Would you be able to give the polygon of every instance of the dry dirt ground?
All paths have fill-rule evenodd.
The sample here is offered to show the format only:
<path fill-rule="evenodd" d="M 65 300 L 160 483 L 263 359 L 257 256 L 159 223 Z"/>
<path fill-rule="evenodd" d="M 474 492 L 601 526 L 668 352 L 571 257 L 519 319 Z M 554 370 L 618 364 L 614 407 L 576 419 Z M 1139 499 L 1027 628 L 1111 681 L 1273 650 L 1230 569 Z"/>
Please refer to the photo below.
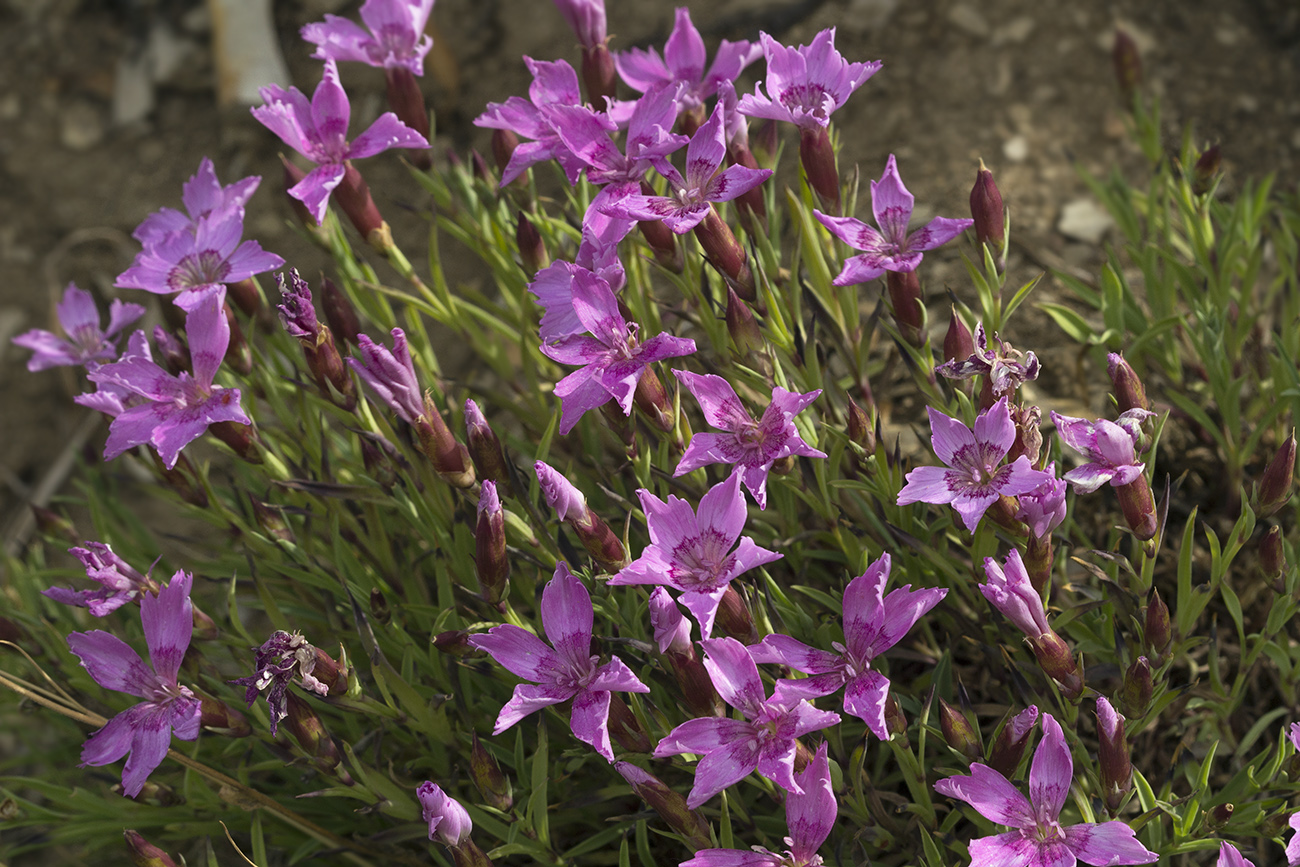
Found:
<path fill-rule="evenodd" d="M 1122 22 L 1143 47 L 1147 84 L 1161 96 L 1169 132 L 1194 123 L 1198 139 L 1223 145 L 1229 195 L 1246 176 L 1275 172 L 1283 185 L 1295 186 L 1300 158 L 1300 5 L 1293 0 L 853 0 L 718 0 L 692 3 L 693 17 L 712 47 L 721 38 L 754 38 L 763 29 L 785 43 L 808 42 L 821 27 L 838 26 L 837 47 L 851 60 L 883 59 L 884 67 L 835 117 L 844 146 L 842 165 L 860 164 L 864 180 L 878 176 L 891 152 L 918 201 L 918 217 L 962 215 L 980 157 L 993 169 L 1009 205 L 1020 250 L 1011 265 L 1016 280 L 1029 280 L 1044 260 L 1095 269 L 1101 249 L 1066 237 L 1057 228 L 1063 206 L 1086 195 L 1071 162 L 1138 173 L 1142 159 L 1125 138 L 1109 52 L 1115 25 Z M 282 145 L 241 107 L 217 106 L 210 15 L 200 0 L 0 0 L 0 332 L 4 336 L 0 385 L 0 521 L 8 524 L 89 413 L 69 402 L 74 382 L 56 372 L 25 373 L 26 352 L 6 345 L 12 333 L 52 324 L 52 301 L 70 279 L 108 298 L 113 280 L 136 252 L 128 234 L 152 209 L 179 205 L 181 186 L 207 154 L 224 182 L 259 173 L 265 180 L 250 206 L 246 234 L 309 274 L 326 265 L 288 226 L 276 154 Z M 528 81 L 520 55 L 578 61 L 574 40 L 549 0 L 438 0 L 434 15 L 445 72 L 423 80 L 438 117 L 439 150 L 487 149 L 487 136 L 469 123 L 486 102 L 525 92 Z M 153 108 L 143 120 L 114 125 L 111 106 L 118 68 L 162 28 L 174 67 L 161 73 Z M 296 30 L 327 12 L 355 16 L 357 1 L 285 0 L 274 8 L 275 25 L 294 83 L 310 93 L 320 72 Z M 362 165 L 403 245 L 419 247 L 419 199 L 395 156 L 387 155 Z M 607 0 L 614 48 L 661 44 L 672 26 L 673 2 Z M 354 103 L 353 131 L 383 110 L 383 78 L 351 63 L 342 72 Z M 950 256 L 946 268 L 929 275 L 930 287 L 970 294 Z"/>

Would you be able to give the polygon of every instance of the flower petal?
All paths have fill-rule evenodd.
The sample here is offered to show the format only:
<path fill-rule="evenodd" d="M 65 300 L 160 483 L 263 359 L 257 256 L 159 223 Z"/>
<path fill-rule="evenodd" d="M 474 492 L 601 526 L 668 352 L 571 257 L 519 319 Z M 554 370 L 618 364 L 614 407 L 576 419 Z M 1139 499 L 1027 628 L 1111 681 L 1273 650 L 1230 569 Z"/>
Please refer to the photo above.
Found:
<path fill-rule="evenodd" d="M 512 697 L 500 711 L 493 730 L 494 735 L 500 734 L 533 712 L 564 701 L 574 696 L 577 692 L 576 688 L 563 688 L 548 684 L 540 685 L 520 684 L 515 687 Z"/>
<path fill-rule="evenodd" d="M 751 730 L 750 735 L 730 742 L 711 751 L 697 764 L 694 785 L 686 800 L 688 808 L 697 809 L 717 794 L 750 774 L 759 765 L 759 746 L 757 738 Z"/>
<path fill-rule="evenodd" d="M 1036 750 L 1030 771 L 1029 781 L 1030 799 L 1038 815 L 1056 818 L 1064 804 L 1073 780 L 1073 765 L 1071 756 L 1059 723 L 1049 714 L 1043 713 L 1041 724 L 1043 736 Z"/>
<path fill-rule="evenodd" d="M 182 660 L 191 640 L 193 625 L 193 611 L 190 596 L 193 576 L 182 571 L 177 571 L 166 586 L 156 594 L 144 593 L 141 598 L 141 619 L 152 663 L 158 677 L 174 683 Z"/>
<path fill-rule="evenodd" d="M 1124 865 L 1152 863 L 1158 859 L 1158 855 L 1148 850 L 1135 837 L 1134 831 L 1124 821 L 1110 821 L 1098 824 L 1082 824 L 1066 827 L 1064 831 L 1066 844 L 1079 861 L 1094 865 Z M 1243 863 L 1238 851 L 1236 867 L 1242 867 Z M 1224 862 L 1221 857 L 1219 864 L 1223 867 Z"/>
<path fill-rule="evenodd" d="M 766 701 L 766 695 L 754 661 L 745 646 L 735 639 L 727 637 L 700 641 L 707 655 L 704 664 L 718 693 L 729 704 L 743 713 L 752 720 Z"/>
<path fill-rule="evenodd" d="M 541 603 L 541 618 L 547 637 L 556 650 L 576 671 L 591 671 L 591 642 L 593 626 L 593 610 L 589 593 L 579 578 L 572 574 L 564 560 L 557 563 L 552 579 L 543 591 Z"/>
<path fill-rule="evenodd" d="M 803 795 L 790 795 L 786 801 L 786 817 L 791 839 L 792 852 L 802 863 L 813 863 L 813 857 L 830 834 L 837 816 L 837 804 L 831 784 L 827 744 L 823 741 L 809 764 L 796 777 L 797 785 L 803 789 Z"/>
<path fill-rule="evenodd" d="M 127 693 L 142 698 L 156 690 L 159 679 L 144 663 L 136 651 L 119 638 L 101 629 L 85 633 L 73 632 L 67 636 L 68 647 L 80 660 L 82 665 L 95 681 L 104 688 Z"/>
<path fill-rule="evenodd" d="M 552 683 L 564 666 L 555 651 L 535 635 L 513 624 L 501 624 L 490 629 L 486 634 L 472 635 L 468 640 L 471 645 L 490 654 L 497 663 L 519 677 L 539 683 Z"/>
<path fill-rule="evenodd" d="M 595 751 L 609 762 L 614 760 L 608 729 L 608 718 L 611 695 L 609 691 L 588 689 L 579 692 L 573 699 L 570 725 L 574 736 L 579 740 L 592 746 Z"/>
<path fill-rule="evenodd" d="M 938 793 L 964 801 L 987 819 L 997 824 L 1015 828 L 1032 828 L 1035 824 L 1033 809 L 1024 795 L 1001 774 L 980 763 L 972 763 L 970 775 L 959 775 L 936 781 L 934 788 Z"/>
<path fill-rule="evenodd" d="M 863 720 L 874 735 L 883 741 L 889 741 L 890 735 L 885 718 L 885 709 L 890 682 L 885 676 L 871 669 L 867 669 L 846 683 L 844 701 L 845 711 Z"/>

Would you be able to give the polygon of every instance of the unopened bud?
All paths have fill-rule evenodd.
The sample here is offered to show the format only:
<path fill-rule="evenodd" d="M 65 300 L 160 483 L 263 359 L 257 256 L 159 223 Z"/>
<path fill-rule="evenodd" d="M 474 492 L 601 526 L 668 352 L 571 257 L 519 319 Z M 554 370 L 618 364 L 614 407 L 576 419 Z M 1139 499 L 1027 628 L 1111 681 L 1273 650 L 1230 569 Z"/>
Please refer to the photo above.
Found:
<path fill-rule="evenodd" d="M 252 371 L 252 352 L 244 336 L 242 328 L 237 320 L 229 303 L 223 303 L 223 311 L 229 327 L 229 339 L 225 355 L 225 361 L 232 369 L 241 374 L 246 375 Z"/>
<path fill-rule="evenodd" d="M 1235 811 L 1235 805 L 1231 803 L 1225 803 L 1214 806 L 1205 813 L 1204 826 L 1206 831 L 1210 834 L 1215 834 L 1227 824 Z"/>
<path fill-rule="evenodd" d="M 1158 517 L 1152 491 L 1144 475 L 1140 475 L 1132 482 L 1115 488 L 1125 520 L 1135 537 L 1141 541 L 1147 541 L 1154 537 L 1158 528 Z"/>
<path fill-rule="evenodd" d="M 225 444 L 237 455 L 248 463 L 257 464 L 262 463 L 262 458 L 259 451 L 256 432 L 252 425 L 229 421 L 221 421 L 209 425 L 208 432 L 214 437 Z"/>
<path fill-rule="evenodd" d="M 220 700 L 203 695 L 201 699 L 200 726 L 217 734 L 238 738 L 250 736 L 252 730 L 244 715 Z"/>
<path fill-rule="evenodd" d="M 475 536 L 475 570 L 483 600 L 492 605 L 498 605 L 507 593 L 510 570 L 507 554 L 503 512 L 496 489 L 496 484 L 491 480 L 485 480 L 481 487 Z"/>
<path fill-rule="evenodd" d="M 333 192 L 333 199 L 348 218 L 360 236 L 377 251 L 384 252 L 392 245 L 391 233 L 374 201 L 367 183 L 349 159 L 344 164 L 344 175 Z"/>
<path fill-rule="evenodd" d="M 1263 819 L 1257 824 L 1257 831 L 1259 835 L 1268 838 L 1277 837 L 1286 829 L 1293 814 L 1293 810 L 1287 809 Z"/>
<path fill-rule="evenodd" d="M 1261 570 L 1266 581 L 1278 593 L 1285 592 L 1285 583 L 1283 578 L 1287 565 L 1283 543 L 1281 526 L 1273 525 L 1259 543 L 1259 558 Z"/>
<path fill-rule="evenodd" d="M 153 336 L 159 358 L 163 366 L 174 375 L 178 375 L 182 372 L 192 373 L 192 361 L 188 348 L 171 332 L 160 326 L 155 326 L 153 330 Z"/>
<path fill-rule="evenodd" d="M 1026 749 L 1030 736 L 1039 716 L 1039 712 L 1036 706 L 1031 706 L 1007 721 L 1001 729 L 990 750 L 988 763 L 991 768 L 1009 779 L 1018 767 Z"/>
<path fill-rule="evenodd" d="M 615 768 L 629 784 L 634 792 L 664 820 L 674 830 L 682 836 L 684 842 L 695 852 L 712 846 L 708 822 L 695 811 L 689 808 L 684 797 L 652 775 L 638 767 L 626 762 L 615 762 Z"/>
<path fill-rule="evenodd" d="M 491 149 L 498 171 L 505 174 L 515 151 L 520 143 L 517 135 L 512 130 L 499 128 L 493 130 L 491 138 Z M 525 176 L 521 175 L 515 180 L 518 181 Z M 521 182 L 527 184 L 526 178 Z"/>
<path fill-rule="evenodd" d="M 477 649 L 469 643 L 471 633 L 465 630 L 450 630 L 435 635 L 432 640 L 433 647 L 441 652 L 459 658 L 485 656 L 484 652 Z"/>
<path fill-rule="evenodd" d="M 289 543 L 295 542 L 295 535 L 279 509 L 254 497 L 250 496 L 250 500 L 256 522 L 262 531 L 270 538 Z"/>
<path fill-rule="evenodd" d="M 780 143 L 780 125 L 774 119 L 763 119 L 756 124 L 750 135 L 750 147 L 756 158 L 763 167 L 773 168 Z"/>
<path fill-rule="evenodd" d="M 166 467 L 161 458 L 155 450 L 149 448 L 148 453 L 154 461 L 155 467 L 160 476 L 186 503 L 205 509 L 209 503 L 205 488 L 196 481 L 197 477 L 196 471 L 186 455 L 180 454 L 176 463 L 172 468 Z"/>
<path fill-rule="evenodd" d="M 693 232 L 710 264 L 725 276 L 740 297 L 754 304 L 758 299 L 755 282 L 745 249 L 738 241 L 731 229 L 711 204 L 704 219 L 694 227 Z"/>
<path fill-rule="evenodd" d="M 1126 359 L 1120 353 L 1108 353 L 1108 373 L 1113 385 L 1115 399 L 1121 413 L 1134 409 L 1149 410 L 1150 406 L 1143 383 Z"/>
<path fill-rule="evenodd" d="M 132 863 L 138 867 L 177 867 L 177 863 L 165 851 L 149 842 L 140 834 L 136 831 L 128 829 L 124 833 L 127 849 Z"/>
<path fill-rule="evenodd" d="M 287 715 L 281 723 L 294 737 L 305 752 L 314 759 L 318 768 L 327 773 L 333 771 L 341 762 L 341 754 L 320 718 L 309 704 L 292 692 L 287 692 Z"/>
<path fill-rule="evenodd" d="M 334 336 L 343 341 L 344 345 L 359 346 L 358 337 L 361 331 L 358 317 L 354 307 L 338 285 L 328 278 L 323 278 L 321 284 L 322 308 L 331 332 Z"/>
<path fill-rule="evenodd" d="M 1149 660 L 1144 656 L 1139 656 L 1126 670 L 1120 697 L 1122 709 L 1126 716 L 1137 719 L 1145 716 L 1150 706 L 1154 692 L 1153 677 Z"/>
<path fill-rule="evenodd" d="M 908 725 L 906 717 L 896 698 L 891 693 L 886 699 L 884 713 L 886 727 L 891 737 L 901 737 L 903 745 L 906 749 L 908 742 L 907 731 Z"/>
<path fill-rule="evenodd" d="M 81 538 L 77 533 L 73 524 L 64 516 L 46 507 L 31 503 L 30 507 L 38 532 L 44 537 L 57 538 L 75 544 L 80 542 Z"/>
<path fill-rule="evenodd" d="M 181 796 L 171 787 L 165 784 L 146 781 L 138 794 L 133 797 L 137 803 L 146 803 L 165 807 L 177 805 L 182 802 Z M 112 786 L 111 791 L 120 795 L 124 792 L 122 784 L 118 783 Z"/>
<path fill-rule="evenodd" d="M 1267 517 L 1277 512 L 1291 497 L 1293 488 L 1296 459 L 1296 440 L 1294 428 L 1273 457 L 1263 472 L 1258 491 L 1258 516 Z"/>
<path fill-rule="evenodd" d="M 508 493 L 510 483 L 510 475 L 501 444 L 477 404 L 472 400 L 467 400 L 464 411 L 467 433 L 467 446 L 479 477 L 485 480 L 491 480 Z"/>
<path fill-rule="evenodd" d="M 359 445 L 365 469 L 385 491 L 391 492 L 398 480 L 397 463 L 402 460 L 395 446 L 380 435 L 369 432 L 364 432 L 359 435 Z"/>
<path fill-rule="evenodd" d="M 1145 641 L 1153 659 L 1159 664 L 1172 641 L 1173 635 L 1170 611 L 1162 599 L 1157 589 L 1153 588 L 1149 597 L 1144 622 L 1144 633 Z"/>
<path fill-rule="evenodd" d="M 370 595 L 370 610 L 372 618 L 381 625 L 386 625 L 391 622 L 392 612 L 388 602 L 382 591 L 377 588 L 372 588 Z"/>
<path fill-rule="evenodd" d="M 1192 192 L 1199 197 L 1208 193 L 1213 187 L 1214 181 L 1220 171 L 1222 158 L 1220 145 L 1216 144 L 1202 151 L 1195 163 L 1192 170 Z"/>
<path fill-rule="evenodd" d="M 252 276 L 227 285 L 227 295 L 246 317 L 254 320 L 263 308 L 263 300 L 260 288 L 256 280 Z"/>
<path fill-rule="evenodd" d="M 958 710 L 940 698 L 939 703 L 940 728 L 948 745 L 971 761 L 979 761 L 983 756 L 978 734 L 967 718 Z"/>
<path fill-rule="evenodd" d="M 673 405 L 669 400 L 662 381 L 652 367 L 646 365 L 642 370 L 633 394 L 633 401 L 636 406 L 655 427 L 665 432 L 670 432 L 675 428 L 676 420 Z"/>
<path fill-rule="evenodd" d="M 416 132 L 428 143 L 430 137 L 430 127 L 429 114 L 423 93 L 413 71 L 401 64 L 385 68 L 387 101 L 390 108 L 400 121 Z M 428 170 L 431 165 L 431 159 L 427 148 L 409 148 L 406 152 L 412 163 L 419 169 Z"/>
<path fill-rule="evenodd" d="M 1132 785 L 1132 771 L 1128 745 L 1125 733 L 1124 718 L 1118 714 L 1104 696 L 1098 696 L 1096 702 L 1096 713 L 1099 741 L 1099 776 L 1105 805 L 1112 816 L 1116 815 Z"/>
<path fill-rule="evenodd" d="M 970 195 L 970 206 L 977 243 L 991 243 L 1001 250 L 1005 239 L 1005 217 L 1004 202 L 991 172 L 981 159 L 976 180 Z M 970 356 L 971 352 L 947 357 L 962 360 Z"/>
<path fill-rule="evenodd" d="M 753 619 L 748 607 L 733 585 L 729 584 L 720 601 L 715 621 L 727 634 L 748 645 L 758 644 L 759 638 Z"/>
<path fill-rule="evenodd" d="M 1053 630 L 1029 640 L 1041 668 L 1058 683 L 1063 694 L 1072 700 L 1077 698 L 1082 693 L 1083 681 L 1076 662 L 1068 645 Z"/>
<path fill-rule="evenodd" d="M 457 488 L 470 488 L 475 482 L 475 472 L 466 447 L 455 440 L 428 392 L 423 399 L 425 411 L 416 421 L 415 428 L 421 451 L 430 461 L 434 469 L 443 480 Z"/>
<path fill-rule="evenodd" d="M 516 242 L 520 255 L 522 267 L 529 278 L 535 278 L 539 271 L 549 266 L 550 262 L 543 238 L 537 228 L 528 218 L 522 210 L 518 214 L 516 230 Z"/>
<path fill-rule="evenodd" d="M 945 336 L 943 344 L 943 354 L 946 361 L 965 361 L 975 352 L 972 334 L 970 330 L 954 308 L 951 307 L 950 324 Z"/>
<path fill-rule="evenodd" d="M 902 337 L 913 346 L 920 347 L 925 343 L 925 316 L 919 279 L 916 270 L 903 272 L 895 271 L 886 271 L 886 286 L 895 322 Z"/>
<path fill-rule="evenodd" d="M 1118 27 L 1115 32 L 1115 36 L 1112 56 L 1116 78 L 1122 96 L 1127 104 L 1131 105 L 1137 90 L 1143 79 L 1141 55 L 1137 44 L 1128 33 Z"/>
<path fill-rule="evenodd" d="M 848 407 L 847 418 L 847 432 L 850 440 L 861 448 L 869 455 L 874 454 L 877 444 L 873 425 L 869 414 L 850 395 L 846 395 Z"/>
<path fill-rule="evenodd" d="M 508 812 L 513 804 L 511 785 L 496 760 L 481 743 L 476 732 L 472 737 L 470 759 L 470 771 L 472 779 L 486 802 L 502 812 Z"/>
<path fill-rule="evenodd" d="M 681 273 L 684 267 L 682 253 L 675 234 L 660 220 L 650 220 L 638 222 L 643 237 L 654 254 L 655 260 L 660 266 L 673 273 Z M 642 191 L 645 195 L 654 195 L 653 189 L 646 184 Z"/>
<path fill-rule="evenodd" d="M 582 51 L 582 77 L 588 102 L 596 106 L 604 106 L 604 97 L 615 98 L 617 90 L 617 71 L 613 57 L 604 41 L 589 45 L 584 44 Z"/>
<path fill-rule="evenodd" d="M 470 154 L 472 171 L 474 177 L 483 181 L 490 187 L 494 189 L 497 187 L 497 180 L 495 176 L 484 157 L 476 150 L 472 149 Z"/>
<path fill-rule="evenodd" d="M 637 753 L 649 753 L 653 751 L 654 745 L 640 722 L 619 693 L 611 693 L 609 708 L 608 729 L 610 735 L 622 748 Z"/>
<path fill-rule="evenodd" d="M 825 212 L 838 217 L 842 210 L 835 150 L 831 143 L 827 128 L 817 125 L 801 128 L 800 149 L 800 158 L 809 186 L 817 196 Z"/>
<path fill-rule="evenodd" d="M 728 285 L 728 298 L 725 318 L 727 329 L 733 344 L 733 354 L 738 360 L 750 357 L 761 357 L 765 346 L 765 342 L 753 312 L 746 302 Z"/>

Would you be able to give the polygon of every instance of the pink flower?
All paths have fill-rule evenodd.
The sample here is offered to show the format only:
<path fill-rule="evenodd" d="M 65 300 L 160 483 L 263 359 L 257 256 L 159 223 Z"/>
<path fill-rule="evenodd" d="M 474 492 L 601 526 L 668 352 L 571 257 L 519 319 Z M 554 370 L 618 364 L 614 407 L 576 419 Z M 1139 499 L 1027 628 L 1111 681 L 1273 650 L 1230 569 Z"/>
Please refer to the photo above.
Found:
<path fill-rule="evenodd" d="M 430 781 L 424 781 L 417 789 L 417 798 L 421 806 L 423 819 L 428 823 L 429 840 L 435 839 L 447 846 L 455 848 L 461 846 L 469 839 L 472 823 L 467 811 L 459 802 L 449 796 L 436 784 Z"/>
<path fill-rule="evenodd" d="M 1232 844 L 1225 841 L 1220 844 L 1219 856 L 1215 867 L 1255 867 L 1254 863 L 1244 858 L 1239 850 Z"/>
<path fill-rule="evenodd" d="M 767 699 L 756 665 L 743 644 L 730 637 L 700 641 L 708 656 L 704 664 L 721 697 L 744 715 L 745 720 L 712 717 L 696 718 L 679 725 L 657 745 L 654 755 L 659 758 L 686 753 L 703 754 L 686 805 L 693 810 L 755 770 L 795 795 L 806 792 L 794 774 L 795 739 L 840 722 L 839 714 L 817 710 L 804 700 L 795 702 L 775 696 Z"/>
<path fill-rule="evenodd" d="M 404 67 L 417 77 L 423 74 L 423 61 L 434 42 L 424 31 L 435 0 L 366 0 L 359 12 L 365 28 L 345 18 L 326 13 L 324 22 L 311 23 L 302 27 L 300 33 L 303 39 L 318 46 L 312 56 L 321 60 L 362 62 L 374 67 L 389 68 Z"/>
<path fill-rule="evenodd" d="M 755 93 L 743 95 L 738 110 L 748 116 L 792 122 L 802 128 L 827 127 L 832 112 L 844 105 L 849 95 L 881 68 L 881 61 L 865 63 L 847 63 L 834 46 L 835 27 L 819 32 L 810 46 L 800 46 L 796 49 L 783 46 L 766 33 L 760 33 L 760 41 L 767 61 L 766 96 L 762 92 L 762 85 L 756 86 Z"/>
<path fill-rule="evenodd" d="M 835 285 L 846 286 L 865 282 L 882 276 L 886 271 L 903 272 L 914 271 L 922 261 L 923 253 L 943 245 L 974 224 L 972 220 L 936 217 L 924 226 L 909 234 L 908 227 L 914 207 L 914 197 L 901 182 L 894 155 L 890 154 L 881 180 L 871 182 L 872 208 L 879 230 L 853 218 L 829 216 L 814 210 L 815 217 L 838 238 L 854 248 L 866 251 L 845 261 L 842 271 L 833 281 Z"/>
<path fill-rule="evenodd" d="M 614 761 L 607 725 L 611 691 L 650 692 L 647 688 L 617 656 L 600 666 L 590 652 L 594 616 L 589 592 L 562 560 L 543 592 L 541 604 L 542 625 L 553 647 L 542 642 L 537 636 L 513 624 L 496 625 L 486 633 L 469 637 L 470 645 L 489 653 L 499 664 L 520 677 L 534 683 L 516 685 L 513 697 L 499 713 L 493 733 L 499 734 L 538 709 L 572 699 L 571 728 L 575 737 L 587 744 L 608 761 Z"/>
<path fill-rule="evenodd" d="M 474 120 L 474 125 L 487 128 L 509 130 L 524 138 L 532 140 L 516 146 L 502 175 L 501 187 L 511 183 L 532 165 L 554 158 L 558 160 L 570 183 L 576 183 L 585 164 L 572 153 L 542 112 L 548 105 L 582 105 L 581 91 L 576 73 L 568 63 L 562 60 L 551 62 L 534 60 L 526 55 L 524 61 L 534 78 L 529 90 L 529 100 L 513 95 L 504 103 L 490 103 L 482 114 Z"/>
<path fill-rule="evenodd" d="M 673 84 L 679 87 L 677 101 L 680 109 L 687 110 L 702 106 L 707 99 L 715 93 L 722 82 L 733 82 L 743 70 L 762 54 L 762 47 L 745 40 L 739 42 L 721 41 L 713 63 L 705 70 L 707 56 L 703 40 L 697 28 L 692 24 L 689 8 L 679 7 L 676 11 L 674 28 L 665 45 L 662 59 L 656 50 L 634 48 L 614 55 L 619 76 L 632 88 L 643 93 L 663 84 Z"/>
<path fill-rule="evenodd" d="M 675 477 L 713 463 L 733 463 L 741 469 L 744 485 L 753 495 L 761 510 L 766 506 L 766 482 L 769 470 L 776 461 L 792 455 L 823 458 L 827 455 L 805 443 L 791 420 L 820 395 L 821 389 L 804 394 L 794 393 L 779 387 L 774 388 L 771 402 L 759 421 L 755 421 L 727 381 L 721 377 L 674 370 L 674 374 L 695 396 L 709 424 L 726 432 L 694 434 L 674 473 Z"/>
<path fill-rule="evenodd" d="M 1297 867 L 1300 863 L 1300 811 L 1292 814 L 1288 821 L 1290 828 L 1295 832 L 1286 845 L 1285 854 L 1287 858 L 1289 867 Z"/>
<path fill-rule="evenodd" d="M 145 700 L 115 716 L 85 742 L 82 753 L 82 766 L 104 766 L 129 754 L 122 775 L 123 792 L 130 797 L 138 795 L 149 775 L 167 755 L 173 730 L 181 740 L 196 740 L 200 725 L 201 702 L 191 691 L 177 682 L 177 672 L 191 640 L 193 617 L 190 595 L 192 577 L 179 570 L 157 596 L 146 594 L 141 598 L 141 618 L 153 669 L 149 669 L 134 650 L 117 637 L 103 631 L 73 632 L 68 637 L 68 646 L 94 680 L 103 687 L 136 696 Z"/>
<path fill-rule="evenodd" d="M 1141 431 L 1141 422 L 1156 413 L 1141 409 L 1131 409 L 1121 414 L 1115 422 L 1100 418 L 1094 422 L 1081 418 L 1067 417 L 1052 411 L 1051 416 L 1061 438 L 1065 443 L 1088 458 L 1088 463 L 1067 472 L 1062 478 L 1072 485 L 1076 493 L 1091 493 L 1105 484 L 1118 487 L 1132 483 L 1142 475 L 1145 465 L 1137 460 L 1136 447 Z"/>
<path fill-rule="evenodd" d="M 709 638 L 719 603 L 734 578 L 750 569 L 780 559 L 782 555 L 757 546 L 749 537 L 739 537 L 747 519 L 746 505 L 738 472 L 708 491 L 700 501 L 698 516 L 687 501 L 669 495 L 666 503 L 644 489 L 637 492 L 646 515 L 651 542 L 638 559 L 624 568 L 607 583 L 613 585 L 660 584 L 681 592 L 680 601 L 692 614 L 699 624 L 702 638 Z"/>
<path fill-rule="evenodd" d="M 605 44 L 607 37 L 607 27 L 604 0 L 554 0 L 556 6 L 571 28 L 584 48 L 589 49 Z"/>
<path fill-rule="evenodd" d="M 185 231 L 193 234 L 199 222 L 213 214 L 234 213 L 243 214 L 245 206 L 260 183 L 260 176 L 250 176 L 226 186 L 220 185 L 211 159 L 204 157 L 197 172 L 183 185 L 182 200 L 187 213 L 165 207 L 151 214 L 142 221 L 132 234 L 145 248 L 153 247 L 174 232 Z"/>
<path fill-rule="evenodd" d="M 1015 441 L 1015 431 L 1005 397 L 977 417 L 974 430 L 932 408 L 928 408 L 932 431 L 932 444 L 936 454 L 949 468 L 917 467 L 907 474 L 907 483 L 898 495 L 898 506 L 914 503 L 950 504 L 957 510 L 968 530 L 973 534 L 985 511 L 1002 495 L 1014 496 L 1031 492 L 1050 479 L 1046 473 L 1033 469 L 1027 457 L 1023 455 L 1010 465 L 999 466 Z"/>
<path fill-rule="evenodd" d="M 1005 571 L 992 556 L 985 559 L 985 568 L 987 583 L 978 585 L 982 594 L 1019 629 L 1030 639 L 1035 639 L 1052 632 L 1047 620 L 1041 596 L 1031 583 L 1018 550 L 1012 549 L 1007 558 Z"/>
<path fill-rule="evenodd" d="M 1153 863 L 1159 857 L 1137 841 L 1131 828 L 1121 821 L 1063 826 L 1059 819 L 1073 780 L 1073 762 L 1059 724 L 1050 714 L 1042 714 L 1043 735 L 1031 764 L 1028 799 L 1001 774 L 980 763 L 971 764 L 971 774 L 954 776 L 936 782 L 935 789 L 941 794 L 967 802 L 989 821 L 1012 828 L 1006 833 L 970 841 L 971 867 L 1002 867 L 1034 864 L 1043 867 L 1072 867 L 1078 860 L 1090 865 L 1125 865 Z"/>
<path fill-rule="evenodd" d="M 91 294 L 69 282 L 56 309 L 60 326 L 66 336 L 62 337 L 45 330 L 35 329 L 14 337 L 12 343 L 31 350 L 35 353 L 28 361 L 27 368 L 31 373 L 53 367 L 78 365 L 92 367 L 117 358 L 116 342 L 113 338 L 123 329 L 144 315 L 145 308 L 136 304 L 113 300 L 110 305 L 109 324 L 106 330 L 100 327 L 100 315 Z"/>
<path fill-rule="evenodd" d="M 157 592 L 159 586 L 152 579 L 140 573 L 112 550 L 108 544 L 97 542 L 86 542 L 84 547 L 73 547 L 68 551 L 80 561 L 88 577 L 98 582 L 102 586 L 95 590 L 74 591 L 66 588 L 53 587 L 41 592 L 47 597 L 61 603 L 88 608 L 95 617 L 102 617 L 148 592 Z"/>

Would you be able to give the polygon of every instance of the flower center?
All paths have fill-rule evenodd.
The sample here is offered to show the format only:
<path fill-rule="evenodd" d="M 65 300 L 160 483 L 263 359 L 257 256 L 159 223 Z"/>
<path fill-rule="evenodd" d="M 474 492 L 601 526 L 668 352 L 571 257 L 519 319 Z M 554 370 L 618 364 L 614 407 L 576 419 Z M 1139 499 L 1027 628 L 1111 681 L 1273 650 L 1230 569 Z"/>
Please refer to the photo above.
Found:
<path fill-rule="evenodd" d="M 787 87 L 780 95 L 779 101 L 787 108 L 793 110 L 802 110 L 811 114 L 820 119 L 828 116 L 825 105 L 826 101 L 826 91 L 822 86 L 815 84 L 798 84 Z"/>
<path fill-rule="evenodd" d="M 167 285 L 174 291 L 182 291 L 199 286 L 223 282 L 222 278 L 230 271 L 229 266 L 219 252 L 211 249 L 187 255 L 168 273 Z"/>
<path fill-rule="evenodd" d="M 728 564 L 728 540 L 716 531 L 706 530 L 700 536 L 686 539 L 672 551 L 672 576 L 683 590 L 713 591 L 724 583 L 720 578 Z"/>

